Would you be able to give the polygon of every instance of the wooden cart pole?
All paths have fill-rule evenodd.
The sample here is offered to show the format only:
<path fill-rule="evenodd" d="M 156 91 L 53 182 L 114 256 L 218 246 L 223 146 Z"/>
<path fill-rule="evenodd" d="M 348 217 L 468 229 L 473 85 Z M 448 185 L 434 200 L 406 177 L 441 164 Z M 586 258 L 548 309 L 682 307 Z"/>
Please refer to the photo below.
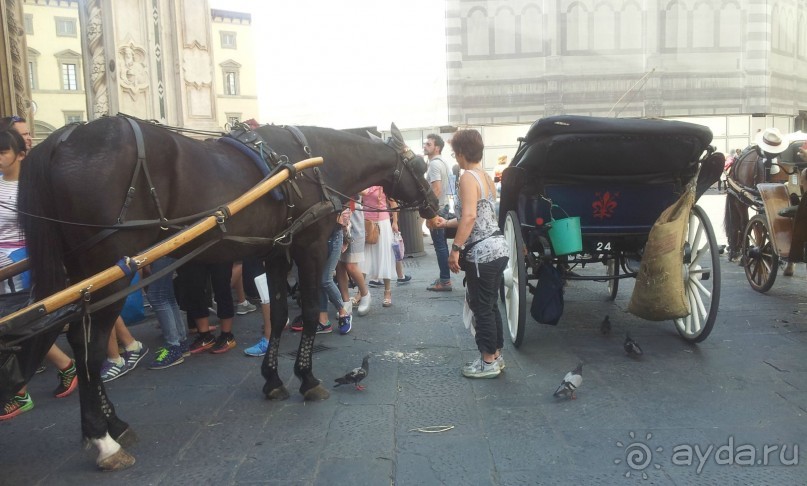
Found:
<path fill-rule="evenodd" d="M 43 316 L 78 300 L 87 292 L 93 292 L 127 276 L 126 272 L 119 266 L 115 265 L 12 314 L 0 319 L 0 326 L 34 310 L 38 316 Z M 206 218 L 183 230 L 172 237 L 135 256 L 131 259 L 139 269 L 185 245 L 216 226 L 221 213 L 217 213 Z M 225 206 L 230 214 L 234 215 L 263 196 L 289 178 L 289 170 L 284 170 L 263 181 L 238 198 Z M 323 161 L 322 157 L 314 157 L 293 164 L 297 172 L 313 167 L 321 165 Z"/>

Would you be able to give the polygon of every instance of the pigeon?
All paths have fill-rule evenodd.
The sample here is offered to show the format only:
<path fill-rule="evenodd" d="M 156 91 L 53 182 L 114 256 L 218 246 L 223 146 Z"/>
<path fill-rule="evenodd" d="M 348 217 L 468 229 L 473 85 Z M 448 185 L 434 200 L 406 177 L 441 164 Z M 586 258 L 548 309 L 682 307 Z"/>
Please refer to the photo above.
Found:
<path fill-rule="evenodd" d="M 626 333 L 626 337 L 623 346 L 627 354 L 633 357 L 637 357 L 643 355 L 643 351 L 637 342 L 632 339 L 629 333 Z"/>
<path fill-rule="evenodd" d="M 606 315 L 604 319 L 601 323 L 600 329 L 601 333 L 605 335 L 610 333 L 611 331 L 611 325 L 608 314 Z"/>
<path fill-rule="evenodd" d="M 564 395 L 570 396 L 571 399 L 576 399 L 575 392 L 578 387 L 582 384 L 582 362 L 580 362 L 574 370 L 567 373 L 562 382 L 553 395 L 555 398 Z"/>
<path fill-rule="evenodd" d="M 369 370 L 369 361 L 370 355 L 368 354 L 363 359 L 361 367 L 354 368 L 342 377 L 335 379 L 336 384 L 334 388 L 341 385 L 354 384 L 355 388 L 361 391 L 365 389 L 365 387 L 359 384 L 368 374 Z"/>

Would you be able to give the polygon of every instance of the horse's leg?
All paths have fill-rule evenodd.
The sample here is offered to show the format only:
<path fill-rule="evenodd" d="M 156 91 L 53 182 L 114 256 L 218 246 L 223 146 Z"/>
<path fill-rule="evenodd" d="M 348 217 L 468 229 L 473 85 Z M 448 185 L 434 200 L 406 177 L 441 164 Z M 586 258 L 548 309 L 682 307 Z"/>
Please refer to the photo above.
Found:
<path fill-rule="evenodd" d="M 277 400 L 284 400 L 288 398 L 289 394 L 278 374 L 278 358 L 280 339 L 288 317 L 288 291 L 286 283 L 290 265 L 284 254 L 273 257 L 267 261 L 267 271 L 271 284 L 272 291 L 270 296 L 271 308 L 271 337 L 269 347 L 261 365 L 261 373 L 266 381 L 263 388 L 263 392 L 268 399 Z"/>
<path fill-rule="evenodd" d="M 319 321 L 319 294 L 321 274 L 327 251 L 327 246 L 324 239 L 318 238 L 313 243 L 303 248 L 296 248 L 298 254 L 294 256 L 298 267 L 302 305 L 303 329 L 294 368 L 295 375 L 301 380 L 300 392 L 306 400 L 323 400 L 329 398 L 330 394 L 313 374 L 313 368 L 312 357 L 317 325 Z"/>
<path fill-rule="evenodd" d="M 102 310 L 70 326 L 67 337 L 74 353 L 77 371 L 80 401 L 82 432 L 84 439 L 95 446 L 100 451 L 95 463 L 103 470 L 118 470 L 127 468 L 134 464 L 135 459 L 124 450 L 116 440 L 134 439 L 134 435 L 130 430 L 128 424 L 117 417 L 113 406 L 106 394 L 101 377 L 102 362 L 106 359 L 107 346 L 111 330 L 121 306 L 115 306 Z"/>

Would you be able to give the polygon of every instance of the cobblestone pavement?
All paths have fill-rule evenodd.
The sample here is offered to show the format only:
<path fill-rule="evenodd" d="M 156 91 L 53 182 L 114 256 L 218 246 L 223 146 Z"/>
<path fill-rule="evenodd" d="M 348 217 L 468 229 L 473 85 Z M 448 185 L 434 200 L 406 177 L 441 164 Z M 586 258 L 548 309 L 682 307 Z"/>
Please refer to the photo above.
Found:
<path fill-rule="evenodd" d="M 296 391 L 299 384 L 291 371 L 298 335 L 282 335 L 280 373 L 293 396 L 286 402 L 269 402 L 261 394 L 260 360 L 242 353 L 260 337 L 260 317 L 255 313 L 235 318 L 237 348 L 226 354 L 193 356 L 181 365 L 155 372 L 142 366 L 106 386 L 120 416 L 131 424 L 140 441 L 128 449 L 138 460 L 130 470 L 105 475 L 94 470 L 94 452 L 81 448 L 77 395 L 57 400 L 49 395 L 56 381 L 52 367 L 29 384 L 36 408 L 0 426 L 0 484 L 237 484 L 322 485 L 715 484 L 805 484 L 807 480 L 807 360 L 807 278 L 803 264 L 793 278 L 780 277 L 765 296 L 751 290 L 740 267 L 723 259 L 721 309 L 713 334 L 695 347 L 680 339 L 671 322 L 645 322 L 626 312 L 633 282 L 623 280 L 616 302 L 607 302 L 604 282 L 573 282 L 567 287 L 565 314 L 556 328 L 529 321 L 523 345 L 514 350 L 506 334 L 506 371 L 498 379 L 473 381 L 460 376 L 460 366 L 476 356 L 474 341 L 461 323 L 462 292 L 432 293 L 424 289 L 438 272 L 429 239 L 425 241 L 427 256 L 405 261 L 413 282 L 393 289 L 393 307 L 381 308 L 381 289 L 373 289 L 372 313 L 356 319 L 350 335 L 318 335 L 314 373 L 328 385 L 371 352 L 370 372 L 364 393 L 349 387 L 336 388 L 327 402 L 305 403 Z M 562 376 L 583 360 L 584 381 L 576 400 L 557 400 L 551 396 Z M 154 351 L 161 341 L 153 317 L 131 331 Z M 627 330 L 641 343 L 646 355 L 638 361 L 626 357 L 621 346 Z M 722 196 L 712 192 L 701 201 L 715 215 Z M 611 335 L 601 335 L 598 324 L 607 313 L 613 325 Z M 442 433 L 423 432 L 433 426 L 451 427 Z"/>

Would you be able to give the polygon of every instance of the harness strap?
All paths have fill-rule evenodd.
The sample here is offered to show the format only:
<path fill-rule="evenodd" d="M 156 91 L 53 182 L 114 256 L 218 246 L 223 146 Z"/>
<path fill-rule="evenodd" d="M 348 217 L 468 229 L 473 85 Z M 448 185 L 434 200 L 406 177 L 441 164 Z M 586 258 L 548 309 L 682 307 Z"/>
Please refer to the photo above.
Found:
<path fill-rule="evenodd" d="M 290 132 L 301 146 L 309 158 L 312 157 L 312 152 L 305 136 L 299 128 L 295 126 L 287 125 L 282 126 Z"/>
<path fill-rule="evenodd" d="M 311 206 L 297 218 L 292 221 L 291 225 L 272 239 L 275 244 L 282 246 L 288 246 L 292 243 L 294 234 L 309 226 L 323 217 L 336 212 L 333 201 L 322 201 Z"/>
<path fill-rule="evenodd" d="M 149 190 L 156 207 L 161 222 L 168 221 L 163 212 L 158 196 L 147 167 L 144 141 L 142 131 L 140 127 L 134 119 L 127 117 L 123 117 L 131 126 L 135 136 L 137 152 L 137 161 L 131 182 L 120 214 L 118 218 L 118 223 L 123 223 L 127 212 L 133 200 L 140 171 L 144 173 Z"/>
<path fill-rule="evenodd" d="M 118 223 L 122 223 L 125 219 L 126 214 L 133 200 L 136 184 L 138 180 L 141 166 L 145 161 L 145 148 L 141 130 L 134 120 L 123 117 L 132 127 L 134 134 L 136 143 L 137 157 L 137 161 L 129 188 L 126 194 L 122 209 L 117 220 Z"/>

